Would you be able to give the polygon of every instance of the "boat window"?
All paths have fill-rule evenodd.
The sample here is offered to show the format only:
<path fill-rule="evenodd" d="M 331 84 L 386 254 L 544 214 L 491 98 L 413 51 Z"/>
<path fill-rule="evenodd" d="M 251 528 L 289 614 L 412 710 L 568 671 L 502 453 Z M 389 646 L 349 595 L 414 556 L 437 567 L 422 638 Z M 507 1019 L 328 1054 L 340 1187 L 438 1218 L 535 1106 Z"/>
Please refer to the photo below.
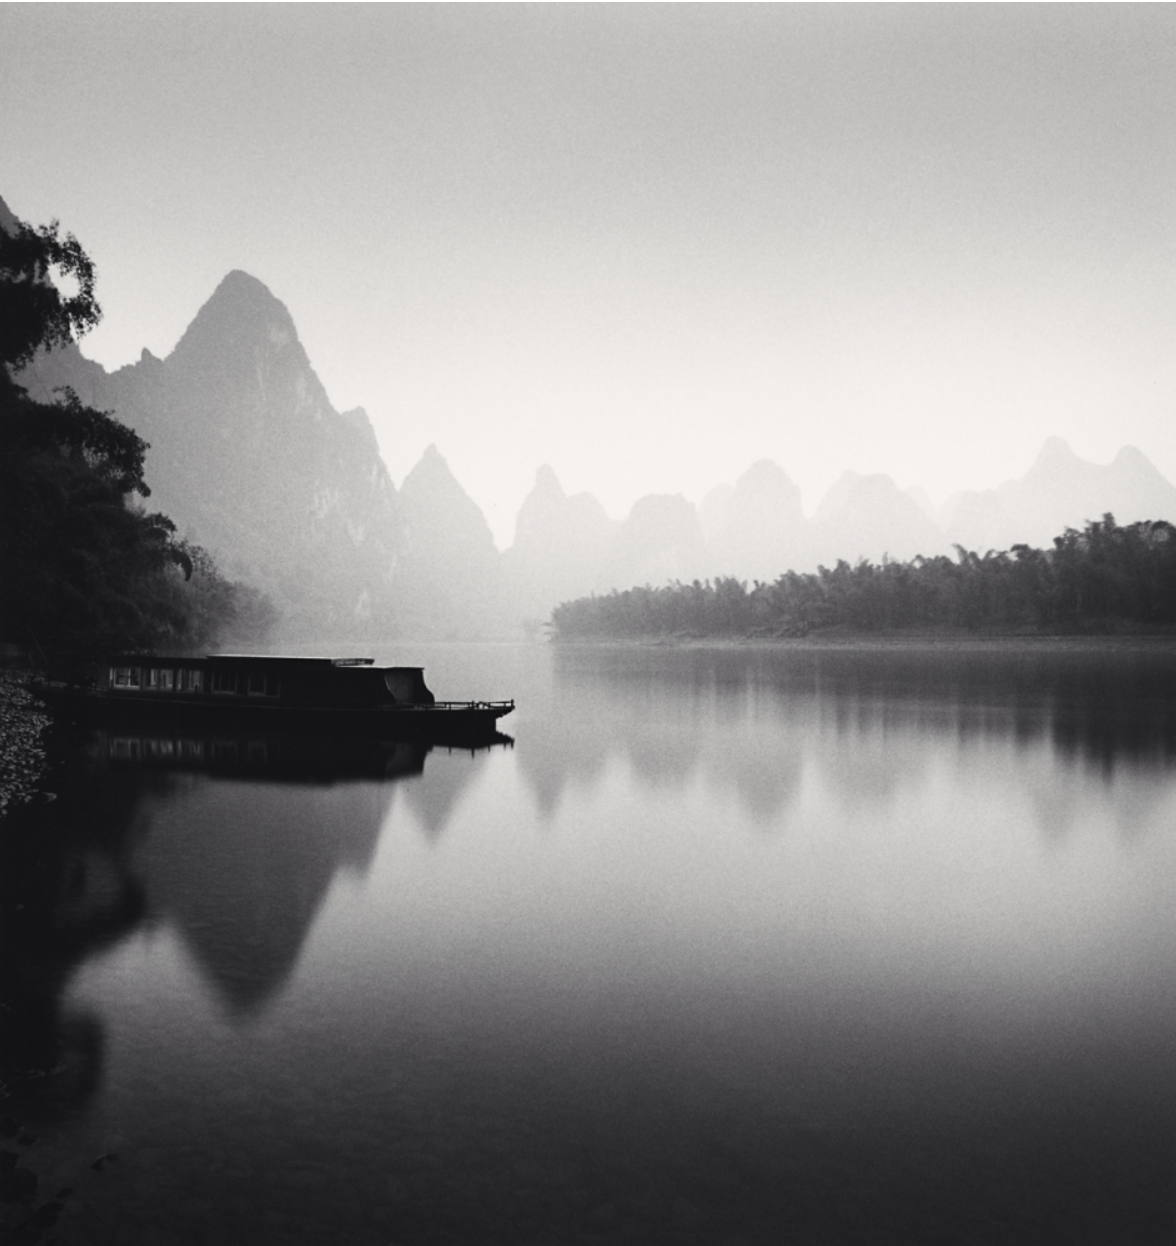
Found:
<path fill-rule="evenodd" d="M 117 667 L 111 670 L 111 682 L 113 687 L 120 688 L 139 688 L 141 671 L 137 668 Z"/>
<path fill-rule="evenodd" d="M 167 669 L 159 671 L 160 683 L 160 689 L 171 691 L 174 686 L 174 670 Z"/>
<path fill-rule="evenodd" d="M 263 671 L 253 670 L 248 673 L 248 695 L 253 696 L 278 697 L 280 692 L 280 683 L 277 676 Z"/>
<path fill-rule="evenodd" d="M 203 692 L 203 672 L 199 670 L 190 670 L 186 672 L 186 688 L 191 691 L 198 692 Z"/>
<path fill-rule="evenodd" d="M 238 676 L 236 671 L 214 671 L 212 681 L 212 693 L 234 694 L 238 692 Z"/>

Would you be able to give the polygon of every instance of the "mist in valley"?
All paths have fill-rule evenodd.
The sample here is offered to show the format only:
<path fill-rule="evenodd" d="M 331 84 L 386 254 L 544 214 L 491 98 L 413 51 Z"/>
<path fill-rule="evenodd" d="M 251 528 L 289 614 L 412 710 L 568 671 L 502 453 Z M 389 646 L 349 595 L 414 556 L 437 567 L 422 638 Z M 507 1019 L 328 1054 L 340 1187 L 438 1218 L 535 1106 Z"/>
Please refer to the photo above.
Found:
<path fill-rule="evenodd" d="M 24 1242 L 666 1243 L 1171 1243 L 1174 1221 L 1176 747 L 1176 8 L 1170 5 L 5 5 L 0 11 L 0 839 L 2 1235 Z M 302 703 L 289 662 L 263 654 L 343 656 L 323 677 L 358 675 L 356 702 Z M 191 663 L 136 655 L 253 654 Z M 473 716 L 489 734 L 444 734 Z"/>
<path fill-rule="evenodd" d="M 66 385 L 149 442 L 144 473 L 156 506 L 231 579 L 252 586 L 275 606 L 278 640 L 537 636 L 557 604 L 595 593 L 730 577 L 750 585 L 827 568 L 1039 548 L 1110 513 L 1120 526 L 1176 518 L 1172 266 L 1171 15 L 1164 9 L 534 8 L 76 10 L 9 8 L 4 12 L 5 222 L 61 220 L 96 260 L 104 319 L 78 346 L 41 353 L 19 378 L 39 402 Z M 48 81 L 35 50 L 51 40 L 76 89 L 53 101 L 53 161 L 44 161 Z"/>

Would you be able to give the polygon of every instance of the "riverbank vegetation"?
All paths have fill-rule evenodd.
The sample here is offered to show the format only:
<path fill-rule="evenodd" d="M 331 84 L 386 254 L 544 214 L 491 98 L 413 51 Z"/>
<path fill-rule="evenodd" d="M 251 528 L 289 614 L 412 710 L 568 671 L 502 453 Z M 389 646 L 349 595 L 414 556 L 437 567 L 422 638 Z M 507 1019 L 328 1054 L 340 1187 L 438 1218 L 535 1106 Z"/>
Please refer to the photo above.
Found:
<path fill-rule="evenodd" d="M 59 390 L 56 403 L 36 402 L 14 378 L 42 349 L 69 345 L 100 321 L 93 264 L 72 235 L 61 236 L 56 222 L 35 229 L 23 224 L 0 234 L 0 639 L 42 664 L 92 657 L 110 651 L 166 648 L 187 651 L 212 645 L 221 634 L 260 638 L 273 622 L 273 609 L 260 593 L 222 577 L 205 551 L 181 539 L 169 517 L 145 508 L 151 490 L 144 478 L 145 441 L 111 415 L 85 406 L 71 390 Z"/>
<path fill-rule="evenodd" d="M 0 819 L 9 808 L 28 802 L 35 793 L 44 768 L 45 760 L 42 733 L 50 721 L 44 707 L 28 690 L 22 672 L 0 671 Z"/>
<path fill-rule="evenodd" d="M 829 631 L 872 633 L 919 629 L 1060 633 L 1172 628 L 1176 623 L 1176 528 L 1165 520 L 1119 526 L 1108 513 L 1080 530 L 1066 529 L 1047 550 L 1018 545 L 1011 550 L 978 554 L 958 547 L 955 560 L 945 556 L 853 565 L 843 561 L 812 573 L 786 572 L 773 582 L 747 584 L 732 577 L 631 589 L 562 603 L 553 611 L 551 625 L 555 640 L 642 638 L 656 636 L 757 637 L 802 637 Z"/>

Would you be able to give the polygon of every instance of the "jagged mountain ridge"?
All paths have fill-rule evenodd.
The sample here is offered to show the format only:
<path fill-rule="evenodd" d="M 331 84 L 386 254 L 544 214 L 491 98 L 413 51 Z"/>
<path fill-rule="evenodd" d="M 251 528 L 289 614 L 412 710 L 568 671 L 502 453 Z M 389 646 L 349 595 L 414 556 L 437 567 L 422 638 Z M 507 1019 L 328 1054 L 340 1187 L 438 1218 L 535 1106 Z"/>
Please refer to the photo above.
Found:
<path fill-rule="evenodd" d="M 110 374 L 72 348 L 39 357 L 22 380 L 32 391 L 70 384 L 87 403 L 113 412 L 149 442 L 144 474 L 152 490 L 151 505 L 172 517 L 183 534 L 208 548 L 227 573 L 262 588 L 278 602 L 288 636 L 354 635 L 381 630 L 394 600 L 393 582 L 408 545 L 405 521 L 366 415 L 360 409 L 342 415 L 333 408 L 301 345 L 289 311 L 259 280 L 235 270 L 220 283 L 172 352 L 163 361 L 144 351 L 139 361 Z"/>
<path fill-rule="evenodd" d="M 654 495 L 639 500 L 623 524 L 612 520 L 588 493 L 567 497 L 550 467 L 542 468 L 521 510 L 512 547 L 499 556 L 481 513 L 432 446 L 397 493 L 379 453 L 373 429 L 361 407 L 341 414 L 333 408 L 302 347 L 288 309 L 255 277 L 235 270 L 222 281 L 165 360 L 145 350 L 138 362 L 110 373 L 72 347 L 38 357 L 21 379 L 39 398 L 70 384 L 86 402 L 115 413 L 151 443 L 145 470 L 154 493 L 148 505 L 174 517 L 183 533 L 209 547 L 227 573 L 271 592 L 283 613 L 288 638 L 498 635 L 525 619 L 543 618 L 559 600 L 636 583 L 724 575 L 770 580 L 787 570 L 814 570 L 818 564 L 948 552 L 953 541 L 978 550 L 1048 542 L 1063 529 L 1112 511 L 1120 522 L 1176 516 L 1176 490 L 1137 449 L 1126 446 L 1107 467 L 1083 462 L 1059 439 L 1051 439 L 1024 478 L 954 499 L 937 524 L 887 477 L 844 475 L 809 519 L 785 470 L 765 459 L 751 466 L 734 485 L 720 485 L 696 508 L 684 498 Z M 0 225 L 16 221 L 0 199 Z"/>
<path fill-rule="evenodd" d="M 956 543 L 975 550 L 1008 549 L 1019 542 L 1045 548 L 1067 527 L 1078 528 L 1110 511 L 1120 523 L 1176 517 L 1176 490 L 1136 447 L 1124 447 L 1109 466 L 1082 461 L 1061 439 L 1052 438 L 1025 476 L 987 492 L 964 495 L 950 503 L 938 524 L 913 491 L 904 491 L 888 476 L 846 472 L 826 493 L 810 518 L 803 513 L 798 490 L 781 467 L 765 459 L 752 465 L 735 484 L 716 485 L 697 508 L 681 497 L 651 495 L 638 501 L 597 559 L 575 562 L 577 591 L 558 595 L 553 575 L 545 581 L 545 608 L 588 592 L 720 575 L 771 582 L 785 571 L 812 572 L 821 564 L 950 555 Z M 528 524 L 526 540 L 529 567 L 557 566 L 561 547 L 555 524 Z M 563 494 L 552 472 L 539 480 L 526 506 L 538 508 L 541 485 L 548 516 L 556 513 Z"/>
<path fill-rule="evenodd" d="M 224 278 L 165 360 L 144 349 L 139 361 L 110 373 L 73 347 L 40 354 L 20 378 L 33 394 L 50 400 L 55 389 L 68 385 L 89 405 L 113 412 L 149 443 L 144 472 L 152 492 L 148 505 L 171 516 L 184 536 L 208 548 L 224 572 L 265 590 L 280 608 L 282 639 L 456 638 L 503 634 L 509 612 L 499 555 L 483 514 L 458 483 L 434 445 L 396 491 L 382 459 L 370 421 L 361 407 L 340 414 L 331 404 L 307 357 L 287 308 L 256 278 L 236 270 Z"/>

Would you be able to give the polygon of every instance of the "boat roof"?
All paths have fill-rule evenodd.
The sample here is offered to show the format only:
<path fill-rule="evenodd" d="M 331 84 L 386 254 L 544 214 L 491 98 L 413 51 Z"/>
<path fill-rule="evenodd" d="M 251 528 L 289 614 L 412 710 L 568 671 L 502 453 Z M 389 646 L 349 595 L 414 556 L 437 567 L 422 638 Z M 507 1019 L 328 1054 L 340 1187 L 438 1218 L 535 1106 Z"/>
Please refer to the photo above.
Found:
<path fill-rule="evenodd" d="M 268 664 L 315 666 L 328 666 L 336 668 L 372 668 L 375 660 L 369 657 L 340 657 L 258 654 L 208 654 L 202 657 L 197 655 L 141 654 L 115 655 L 108 660 L 114 664 L 184 663 L 191 662 Z M 420 666 L 379 667 L 379 669 L 424 670 Z"/>
<path fill-rule="evenodd" d="M 211 661 L 288 662 L 327 664 L 338 667 L 361 666 L 373 666 L 374 660 L 369 657 L 344 657 L 283 655 L 234 654 L 210 654 L 206 657 Z"/>

